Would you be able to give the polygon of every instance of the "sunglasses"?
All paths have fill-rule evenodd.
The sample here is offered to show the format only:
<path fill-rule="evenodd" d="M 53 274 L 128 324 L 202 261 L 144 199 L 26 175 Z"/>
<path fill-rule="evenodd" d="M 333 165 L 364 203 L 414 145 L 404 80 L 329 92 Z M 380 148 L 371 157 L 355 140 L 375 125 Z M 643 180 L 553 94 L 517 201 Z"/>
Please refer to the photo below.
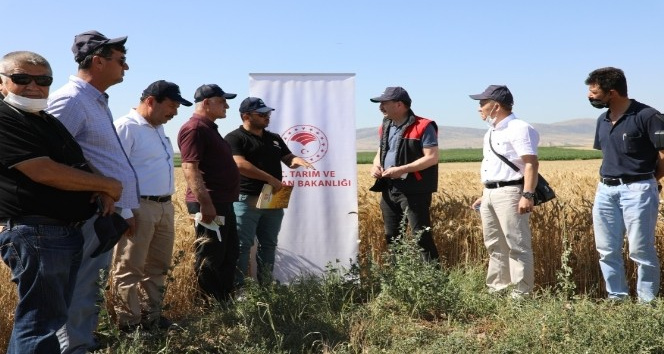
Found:
<path fill-rule="evenodd" d="M 264 113 L 254 112 L 252 113 L 260 117 L 265 118 L 269 118 L 271 114 L 272 113 Z"/>
<path fill-rule="evenodd" d="M 0 73 L 1 76 L 9 77 L 14 84 L 21 85 L 28 85 L 34 80 L 35 83 L 40 86 L 50 86 L 53 81 L 53 76 L 41 75 L 19 74 L 14 74 L 8 75 L 4 73 Z"/>
<path fill-rule="evenodd" d="M 126 63 L 126 57 L 122 57 L 117 59 L 115 59 L 111 57 L 105 57 L 103 58 L 112 61 L 114 60 L 118 62 L 118 64 L 122 67 L 124 67 Z"/>

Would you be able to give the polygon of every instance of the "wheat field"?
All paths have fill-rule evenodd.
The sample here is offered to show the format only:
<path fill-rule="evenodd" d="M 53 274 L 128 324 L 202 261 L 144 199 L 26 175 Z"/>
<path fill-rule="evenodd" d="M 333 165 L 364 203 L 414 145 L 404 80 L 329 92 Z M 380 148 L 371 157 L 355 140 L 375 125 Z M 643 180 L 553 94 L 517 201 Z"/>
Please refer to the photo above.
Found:
<path fill-rule="evenodd" d="M 563 240 L 568 240 L 571 250 L 569 260 L 578 292 L 595 297 L 605 296 L 593 238 L 591 209 L 598 176 L 599 160 L 584 161 L 545 161 L 540 163 L 540 170 L 557 193 L 557 199 L 536 208 L 531 217 L 536 273 L 536 287 L 540 289 L 551 289 L 556 283 L 556 272 L 560 269 L 563 250 Z M 481 224 L 478 213 L 470 208 L 471 202 L 481 195 L 482 187 L 479 180 L 479 163 L 447 163 L 440 165 L 439 191 L 435 194 L 431 211 L 434 235 L 444 267 L 455 267 L 467 264 L 486 263 L 487 256 L 482 240 Z M 176 319 L 191 314 L 196 305 L 192 244 L 194 239 L 192 221 L 187 213 L 184 198 L 185 183 L 182 172 L 179 168 L 176 172 L 177 191 L 174 199 L 176 219 L 175 263 L 168 282 L 165 301 L 165 315 Z M 379 258 L 385 247 L 379 203 L 379 194 L 367 191 L 373 180 L 369 174 L 370 165 L 358 165 L 358 185 L 360 249 L 359 264 L 366 266 L 370 260 Z M 3 265 L 0 271 L 0 352 L 6 348 L 13 321 L 13 313 L 16 303 L 16 286 L 11 282 L 9 268 Z M 657 230 L 657 245 L 661 259 L 664 247 L 661 222 Z M 631 262 L 627 262 L 628 274 L 633 288 L 636 269 Z M 112 299 L 112 294 L 107 292 L 107 298 Z"/>

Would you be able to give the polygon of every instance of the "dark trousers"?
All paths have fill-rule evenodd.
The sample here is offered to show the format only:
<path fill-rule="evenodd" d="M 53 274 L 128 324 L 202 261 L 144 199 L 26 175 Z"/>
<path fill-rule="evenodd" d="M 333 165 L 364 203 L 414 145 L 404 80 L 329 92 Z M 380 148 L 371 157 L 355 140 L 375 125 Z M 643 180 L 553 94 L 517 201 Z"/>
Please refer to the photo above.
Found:
<path fill-rule="evenodd" d="M 432 260 L 436 260 L 439 256 L 430 229 L 431 224 L 430 217 L 430 209 L 432 198 L 432 193 L 405 194 L 393 188 L 389 188 L 383 191 L 380 205 L 382 212 L 387 242 L 390 245 L 400 233 L 400 225 L 405 213 L 410 229 L 414 235 L 422 231 L 419 239 L 418 244 L 422 249 L 425 256 Z M 429 228 L 426 232 L 422 230 Z"/>
<path fill-rule="evenodd" d="M 218 302 L 224 302 L 231 299 L 234 287 L 236 264 L 239 254 L 239 246 L 236 223 L 236 218 L 233 208 L 233 202 L 229 203 L 214 203 L 217 215 L 225 217 L 225 224 L 220 226 L 221 242 L 219 241 L 217 233 L 200 225 L 195 229 L 197 237 L 195 244 L 195 270 L 198 284 L 203 293 L 215 298 Z M 200 204 L 196 202 L 187 202 L 187 208 L 190 214 L 194 214 L 200 211 Z"/>

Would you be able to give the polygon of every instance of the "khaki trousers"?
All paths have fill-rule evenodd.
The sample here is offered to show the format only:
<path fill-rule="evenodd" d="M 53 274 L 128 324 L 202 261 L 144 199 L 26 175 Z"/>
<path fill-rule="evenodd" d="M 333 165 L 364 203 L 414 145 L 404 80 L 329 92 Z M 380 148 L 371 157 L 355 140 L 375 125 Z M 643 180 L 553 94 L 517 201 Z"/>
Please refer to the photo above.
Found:
<path fill-rule="evenodd" d="M 159 319 L 165 288 L 165 280 L 171 263 L 174 244 L 174 208 L 172 202 L 158 202 L 141 199 L 139 209 L 134 211 L 136 226 L 135 236 L 121 238 L 115 249 L 113 272 L 114 309 L 120 326 L 135 325 L 140 323 L 152 324 Z"/>
<path fill-rule="evenodd" d="M 530 213 L 518 214 L 518 205 L 522 191 L 522 186 L 507 186 L 493 189 L 484 188 L 480 210 L 483 229 L 485 246 L 489 254 L 489 262 L 486 283 L 491 291 L 499 291 L 507 287 L 511 284 L 515 285 L 515 293 L 528 294 L 532 292 L 534 284 L 534 262 L 531 241 L 532 237 L 529 223 Z"/>

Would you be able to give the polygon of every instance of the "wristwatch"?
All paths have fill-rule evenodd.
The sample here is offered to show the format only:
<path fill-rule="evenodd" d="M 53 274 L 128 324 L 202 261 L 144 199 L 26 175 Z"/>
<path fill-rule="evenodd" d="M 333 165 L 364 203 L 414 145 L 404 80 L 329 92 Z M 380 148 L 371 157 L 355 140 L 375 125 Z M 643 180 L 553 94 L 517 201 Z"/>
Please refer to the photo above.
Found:
<path fill-rule="evenodd" d="M 523 192 L 522 195 L 525 198 L 531 200 L 533 200 L 535 196 L 535 193 L 531 192 Z"/>

